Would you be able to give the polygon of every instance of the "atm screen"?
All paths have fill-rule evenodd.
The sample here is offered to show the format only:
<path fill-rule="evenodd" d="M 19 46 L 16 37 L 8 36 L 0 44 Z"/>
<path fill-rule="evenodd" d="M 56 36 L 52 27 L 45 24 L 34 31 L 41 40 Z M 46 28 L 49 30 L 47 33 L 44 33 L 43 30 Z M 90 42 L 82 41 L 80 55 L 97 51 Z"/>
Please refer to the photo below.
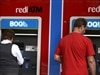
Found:
<path fill-rule="evenodd" d="M 94 50 L 96 50 L 96 46 L 97 45 L 93 44 Z"/>

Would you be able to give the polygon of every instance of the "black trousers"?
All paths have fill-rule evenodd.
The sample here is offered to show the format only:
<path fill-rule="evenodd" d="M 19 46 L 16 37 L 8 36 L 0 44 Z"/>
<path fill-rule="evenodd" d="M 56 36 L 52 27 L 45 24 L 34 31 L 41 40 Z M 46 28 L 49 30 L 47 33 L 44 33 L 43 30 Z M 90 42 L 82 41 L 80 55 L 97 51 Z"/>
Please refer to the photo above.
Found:
<path fill-rule="evenodd" d="M 18 75 L 18 73 L 0 73 L 0 75 Z"/>
<path fill-rule="evenodd" d="M 19 75 L 19 69 L 17 68 L 4 68 L 0 69 L 0 75 Z"/>

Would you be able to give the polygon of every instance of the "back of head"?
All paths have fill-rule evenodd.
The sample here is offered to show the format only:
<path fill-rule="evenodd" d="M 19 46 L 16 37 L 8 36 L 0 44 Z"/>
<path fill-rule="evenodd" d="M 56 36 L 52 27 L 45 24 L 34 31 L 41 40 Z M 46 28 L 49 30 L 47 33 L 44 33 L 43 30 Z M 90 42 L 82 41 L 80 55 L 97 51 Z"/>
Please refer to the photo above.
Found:
<path fill-rule="evenodd" d="M 13 30 L 9 29 L 7 30 L 5 30 L 3 34 L 3 39 L 9 39 L 9 40 L 13 39 L 13 38 L 15 34 L 15 32 Z"/>
<path fill-rule="evenodd" d="M 85 28 L 87 24 L 87 21 L 83 18 L 77 18 L 74 24 L 74 28 L 77 27 L 79 28 L 80 27 L 83 25 Z"/>

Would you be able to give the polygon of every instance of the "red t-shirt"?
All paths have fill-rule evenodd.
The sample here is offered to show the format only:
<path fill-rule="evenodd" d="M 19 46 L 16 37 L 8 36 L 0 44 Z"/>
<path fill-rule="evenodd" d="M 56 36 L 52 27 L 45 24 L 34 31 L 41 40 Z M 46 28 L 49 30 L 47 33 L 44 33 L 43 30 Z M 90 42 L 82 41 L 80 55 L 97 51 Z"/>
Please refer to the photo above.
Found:
<path fill-rule="evenodd" d="M 95 55 L 94 49 L 91 41 L 88 37 L 83 36 L 82 34 L 73 32 L 73 33 L 70 34 L 66 36 L 62 39 L 61 40 L 56 50 L 55 54 L 60 55 L 63 57 L 62 62 L 62 74 L 60 75 L 88 75 L 88 70 L 87 65 L 88 67 L 86 59 L 87 56 Z"/>

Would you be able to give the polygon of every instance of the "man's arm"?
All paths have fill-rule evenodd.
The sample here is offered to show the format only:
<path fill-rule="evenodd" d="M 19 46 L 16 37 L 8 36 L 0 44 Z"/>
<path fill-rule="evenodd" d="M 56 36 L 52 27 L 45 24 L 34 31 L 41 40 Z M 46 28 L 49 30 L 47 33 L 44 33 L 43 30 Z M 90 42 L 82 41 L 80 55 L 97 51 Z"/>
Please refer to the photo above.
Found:
<path fill-rule="evenodd" d="M 55 60 L 61 63 L 62 61 L 61 56 L 56 54 L 55 53 L 54 58 Z"/>
<path fill-rule="evenodd" d="M 87 59 L 89 67 L 89 68 L 91 75 L 96 75 L 96 63 L 94 57 L 95 56 L 88 56 Z"/>

